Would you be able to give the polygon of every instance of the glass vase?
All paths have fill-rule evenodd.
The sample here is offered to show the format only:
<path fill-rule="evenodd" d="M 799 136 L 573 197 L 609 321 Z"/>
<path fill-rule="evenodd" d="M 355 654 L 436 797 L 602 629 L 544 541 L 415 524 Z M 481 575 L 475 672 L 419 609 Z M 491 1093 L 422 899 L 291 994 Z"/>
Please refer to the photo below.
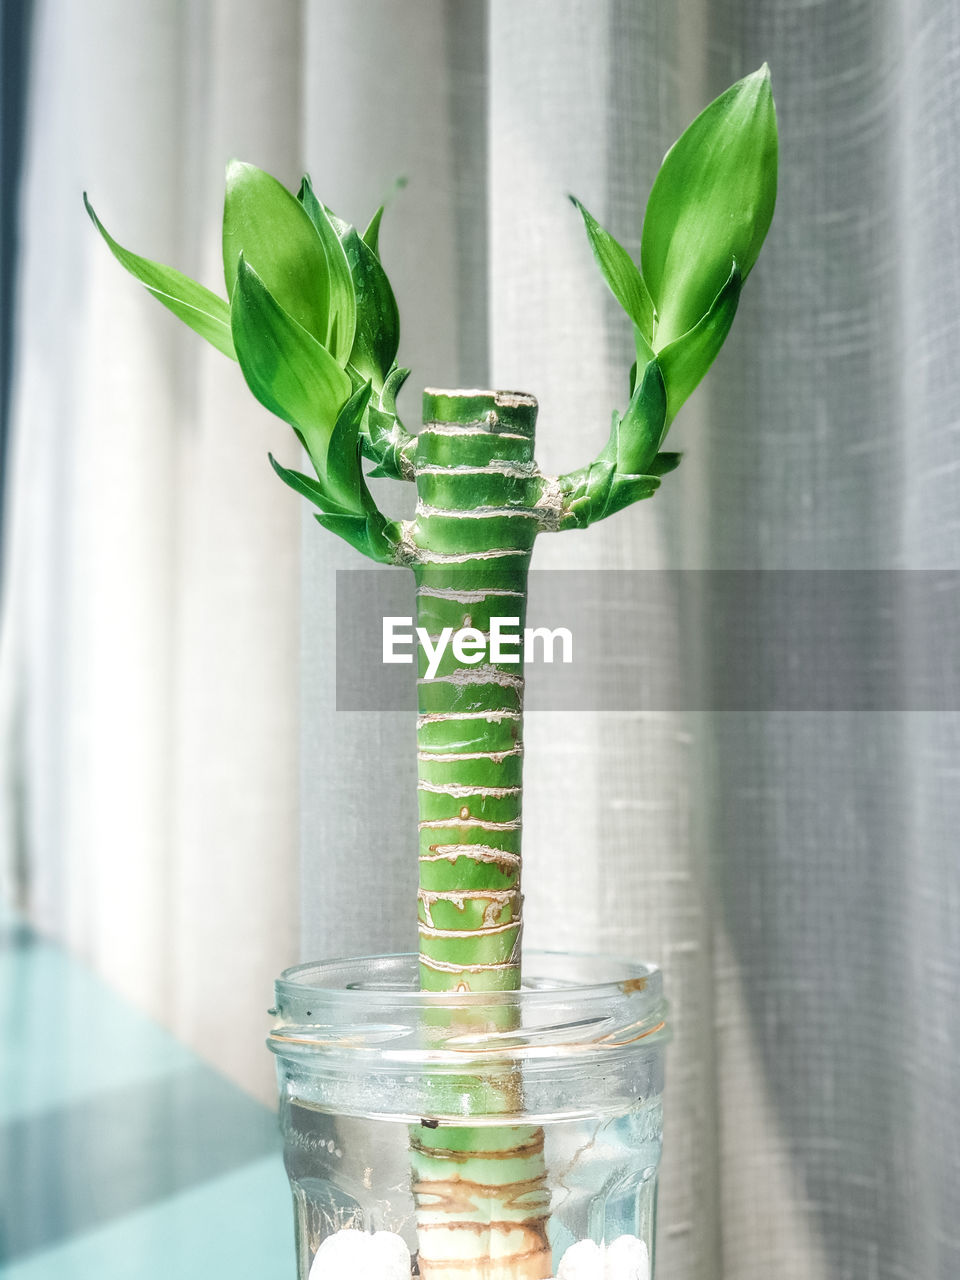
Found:
<path fill-rule="evenodd" d="M 427 1280 L 539 1280 L 557 1275 L 647 1277 L 653 1270 L 657 1172 L 661 1149 L 665 1006 L 659 969 L 607 957 L 532 952 L 524 957 L 524 986 L 515 992 L 420 992 L 416 955 L 381 956 L 303 965 L 284 971 L 276 985 L 276 1021 L 268 1042 L 277 1059 L 283 1149 L 294 1200 L 298 1280 L 324 1280 L 337 1274 L 359 1280 L 421 1275 Z"/>

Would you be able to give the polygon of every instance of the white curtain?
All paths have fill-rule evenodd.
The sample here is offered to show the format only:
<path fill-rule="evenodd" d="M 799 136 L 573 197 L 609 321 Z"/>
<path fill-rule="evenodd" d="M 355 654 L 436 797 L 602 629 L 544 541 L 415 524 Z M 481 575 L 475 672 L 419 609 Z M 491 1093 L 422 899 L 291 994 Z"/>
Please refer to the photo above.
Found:
<path fill-rule="evenodd" d="M 82 190 L 123 243 L 217 284 L 222 165 L 234 153 L 258 161 L 293 183 L 301 160 L 300 14 L 298 5 L 126 3 L 52 3 L 37 6 L 22 207 L 17 349 L 9 487 L 3 675 L 8 793 L 4 820 L 30 919 L 96 965 L 119 989 L 265 1098 L 272 1090 L 270 1061 L 262 1048 L 273 975 L 299 955 L 297 896 L 299 513 L 278 489 L 265 460 L 268 447 L 291 456 L 287 431 L 252 404 L 236 368 L 194 340 L 118 268 L 83 213 Z"/>
<path fill-rule="evenodd" d="M 960 248 L 954 215 L 960 184 L 960 11 L 948 0 L 654 4 L 652 0 L 415 0 L 107 4 L 50 0 L 38 8 L 27 159 L 4 642 L 8 879 L 24 867 L 29 913 L 251 1089 L 269 1090 L 259 1017 L 272 975 L 300 949 L 305 956 L 411 946 L 415 855 L 412 729 L 403 715 L 335 712 L 333 570 L 362 562 L 300 513 L 263 464 L 284 433 L 245 398 L 237 371 L 192 340 L 119 272 L 80 214 L 81 187 L 125 242 L 215 281 L 220 167 L 238 153 L 292 180 L 306 167 L 333 207 L 359 221 L 405 176 L 383 226 L 384 255 L 400 299 L 412 423 L 421 386 L 483 383 L 532 391 L 541 401 L 539 458 L 547 470 L 569 469 L 595 452 L 624 386 L 629 338 L 597 275 L 565 193 L 572 190 L 635 251 L 648 183 L 665 148 L 701 105 L 739 75 L 770 61 L 783 141 L 778 214 L 724 354 L 674 429 L 687 458 L 656 498 L 586 532 L 542 539 L 539 567 L 956 570 L 960 565 Z M 960 897 L 957 850 L 960 716 L 946 712 L 544 713 L 527 724 L 527 942 L 641 954 L 663 964 L 674 1009 L 659 1252 L 663 1276 L 682 1280 L 948 1280 L 960 1272 L 957 1076 Z M 348 913 L 337 886 L 363 884 Z M 949 637 L 917 634 L 935 652 Z"/>

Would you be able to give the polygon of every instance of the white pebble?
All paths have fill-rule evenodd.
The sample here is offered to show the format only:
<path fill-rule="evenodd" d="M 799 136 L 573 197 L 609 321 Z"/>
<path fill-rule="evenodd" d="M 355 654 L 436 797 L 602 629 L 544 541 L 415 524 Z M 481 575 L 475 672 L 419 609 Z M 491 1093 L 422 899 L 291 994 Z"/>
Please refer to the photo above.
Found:
<path fill-rule="evenodd" d="M 572 1245 L 565 1251 L 557 1272 L 557 1280 L 604 1280 L 603 1257 L 603 1249 L 591 1240 L 583 1240 Z"/>
<path fill-rule="evenodd" d="M 368 1233 L 352 1229 L 344 1229 L 326 1238 L 321 1244 L 314 1258 L 308 1280 L 342 1280 L 348 1274 L 351 1280 L 411 1280 L 411 1258 L 405 1242 L 399 1235 L 389 1232 Z"/>
<path fill-rule="evenodd" d="M 566 1249 L 558 1269 L 556 1280 L 649 1280 L 650 1275 L 648 1251 L 644 1242 L 635 1236 L 623 1235 L 615 1240 L 610 1246 L 598 1245 L 589 1239 L 578 1242 Z"/>
<path fill-rule="evenodd" d="M 604 1260 L 604 1280 L 649 1280 L 650 1272 L 648 1251 L 644 1242 L 635 1236 L 622 1235 L 606 1248 Z"/>

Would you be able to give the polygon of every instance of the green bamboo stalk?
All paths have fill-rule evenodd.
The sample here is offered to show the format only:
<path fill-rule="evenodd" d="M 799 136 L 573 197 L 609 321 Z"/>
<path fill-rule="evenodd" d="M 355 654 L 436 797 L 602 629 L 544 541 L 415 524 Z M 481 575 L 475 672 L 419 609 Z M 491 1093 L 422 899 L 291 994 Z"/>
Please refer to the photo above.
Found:
<path fill-rule="evenodd" d="M 422 649 L 418 684 L 419 914 L 421 986 L 427 990 L 499 990 L 519 987 L 521 916 L 520 864 L 522 772 L 523 661 L 461 661 L 449 644 L 435 676 L 426 679 L 426 656 Z M 431 636 L 470 627 L 489 638 L 492 617 L 511 617 L 521 629 L 525 621 L 528 571 L 540 514 L 535 506 L 534 429 L 537 403 L 531 396 L 427 392 L 414 464 L 419 506 L 410 536 L 414 547 L 418 622 Z"/>
<path fill-rule="evenodd" d="M 409 534 L 416 578 L 418 624 L 434 639 L 446 629 L 476 628 L 489 647 L 479 663 L 461 660 L 449 645 L 436 674 L 428 680 L 422 649 L 418 684 L 419 918 L 421 987 L 437 991 L 513 990 L 519 988 L 522 926 L 521 860 L 524 675 L 519 647 L 503 646 L 519 660 L 493 660 L 489 650 L 491 618 L 509 618 L 520 636 L 526 619 L 527 577 L 533 544 L 544 512 L 536 506 L 542 487 L 533 455 L 537 403 L 532 397 L 501 392 L 427 392 L 414 462 L 419 506 Z M 553 1273 L 546 1227 L 550 1201 L 541 1129 L 530 1126 L 474 1127 L 436 1125 L 415 1127 L 410 1137 L 421 1276 L 441 1280 L 474 1276 L 481 1280 L 541 1280 Z M 522 1113 L 522 1080 L 509 1064 L 493 1065 L 480 1077 L 456 1080 L 454 1087 L 474 1096 L 485 1115 Z M 469 1027 L 473 1034 L 512 1025 L 513 1010 L 507 1005 L 498 1027 Z"/>

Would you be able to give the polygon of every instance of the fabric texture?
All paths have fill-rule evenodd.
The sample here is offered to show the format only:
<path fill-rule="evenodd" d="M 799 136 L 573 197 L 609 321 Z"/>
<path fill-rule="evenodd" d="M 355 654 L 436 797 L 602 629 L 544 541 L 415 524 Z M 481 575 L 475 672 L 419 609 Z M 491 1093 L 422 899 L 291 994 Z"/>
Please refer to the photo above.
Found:
<path fill-rule="evenodd" d="M 298 957 L 297 891 L 299 515 L 268 471 L 266 449 L 295 462 L 288 431 L 253 404 L 236 367 L 188 333 L 117 266 L 87 220 L 80 197 L 85 188 L 108 226 L 129 246 L 219 286 L 218 224 L 224 159 L 237 153 L 259 159 L 292 184 L 300 168 L 301 84 L 289 71 L 299 58 L 300 14 L 297 5 L 203 4 L 53 3 L 37 5 L 22 208 L 18 339 L 13 400 L 3 666 L 9 875 L 35 924 L 93 962 L 120 990 L 266 1099 L 273 1092 L 271 1063 L 262 1046 L 274 973 Z"/>
<path fill-rule="evenodd" d="M 960 234 L 960 11 L 948 0 L 717 0 L 670 6 L 646 0 L 308 1 L 117 4 L 38 1 L 21 236 L 24 245 L 12 414 L 3 662 L 6 870 L 32 916 L 246 1086 L 269 1092 L 261 1016 L 274 972 L 302 957 L 413 947 L 416 842 L 413 725 L 401 714 L 336 713 L 334 570 L 366 563 L 304 515 L 263 465 L 267 447 L 290 459 L 284 429 L 249 401 L 238 374 L 126 281 L 82 218 L 81 187 L 125 243 L 215 281 L 221 163 L 237 153 L 293 182 L 304 167 L 335 210 L 359 222 L 405 178 L 384 219 L 382 246 L 404 319 L 401 357 L 414 371 L 401 408 L 413 426 L 423 385 L 516 387 L 540 398 L 539 461 L 552 472 L 581 465 L 601 447 L 612 407 L 623 407 L 631 335 L 601 281 L 566 193 L 573 192 L 636 254 L 647 188 L 666 147 L 700 108 L 734 79 L 769 61 L 782 136 L 778 213 L 723 354 L 672 430 L 685 462 L 654 499 L 584 532 L 541 539 L 539 568 L 960 569 Z M 668 1280 L 947 1280 L 959 1273 L 960 1109 L 957 1098 L 960 960 L 960 715 L 953 711 L 794 711 L 542 713 L 526 725 L 526 943 L 615 952 L 656 960 L 665 969 L 675 1033 L 670 1055 L 657 1269 Z M 904 613 L 910 642 L 933 655 L 951 639 Z M 696 638 L 704 667 L 722 674 L 723 652 L 708 633 Z M 377 492 L 399 514 L 410 495 L 386 483 Z M 348 878 L 362 886 L 348 915 L 341 894 Z M 376 806 L 357 778 L 377 772 Z"/>

